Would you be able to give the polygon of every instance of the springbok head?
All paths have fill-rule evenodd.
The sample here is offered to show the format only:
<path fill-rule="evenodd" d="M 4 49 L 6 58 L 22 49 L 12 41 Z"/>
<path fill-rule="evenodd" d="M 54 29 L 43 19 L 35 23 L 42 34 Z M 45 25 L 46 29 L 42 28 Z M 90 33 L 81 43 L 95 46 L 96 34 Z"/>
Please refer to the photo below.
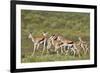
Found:
<path fill-rule="evenodd" d="M 42 32 L 43 36 L 47 36 L 48 34 L 48 32 Z"/>
<path fill-rule="evenodd" d="M 30 32 L 28 37 L 29 39 L 32 38 L 32 33 Z"/>
<path fill-rule="evenodd" d="M 81 37 L 78 37 L 79 41 L 82 41 Z"/>
<path fill-rule="evenodd" d="M 64 40 L 63 35 L 62 37 L 61 35 L 57 37 L 57 40 L 61 41 L 63 38 Z"/>

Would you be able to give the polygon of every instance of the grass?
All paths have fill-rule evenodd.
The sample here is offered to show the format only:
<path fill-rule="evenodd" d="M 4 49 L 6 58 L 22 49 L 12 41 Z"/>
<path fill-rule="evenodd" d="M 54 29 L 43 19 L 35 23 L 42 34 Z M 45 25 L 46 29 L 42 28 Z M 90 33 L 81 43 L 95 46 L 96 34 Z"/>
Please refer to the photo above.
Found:
<path fill-rule="evenodd" d="M 28 39 L 29 32 L 32 32 L 32 35 L 35 36 L 42 35 L 40 34 L 44 31 L 46 31 L 50 34 L 47 35 L 49 36 L 56 33 L 57 34 L 59 34 L 63 36 L 68 39 L 70 39 L 76 42 L 78 41 L 78 37 L 80 36 L 85 41 L 89 44 L 90 40 L 89 41 L 90 37 L 90 14 L 88 13 L 71 12 L 60 12 L 52 11 L 54 12 L 50 11 L 44 11 L 28 10 L 21 10 L 21 57 L 22 63 L 34 62 L 38 62 L 55 61 L 59 61 L 76 60 L 83 60 L 88 59 L 90 58 L 90 54 L 88 53 L 87 55 L 83 55 L 83 53 L 80 54 L 82 54 L 81 57 L 74 56 L 70 55 L 64 56 L 66 55 L 47 54 L 49 55 L 45 54 L 42 56 L 40 56 L 41 50 L 43 48 L 40 48 L 40 51 L 37 51 L 35 56 L 31 57 L 32 58 L 28 57 L 32 54 L 33 49 L 33 45 L 32 41 Z M 89 45 L 88 46 L 89 48 Z"/>
<path fill-rule="evenodd" d="M 43 55 L 41 55 L 42 51 L 42 49 L 38 50 L 37 49 L 34 56 L 31 56 L 32 52 L 32 49 L 30 49 L 27 51 L 28 50 L 25 51 L 24 49 L 24 53 L 22 55 L 21 62 L 24 63 L 37 62 L 47 62 L 50 61 L 48 62 L 52 61 L 50 62 L 55 61 L 64 61 L 77 60 L 86 60 L 90 58 L 90 57 L 89 53 L 88 53 L 84 55 L 83 54 L 82 50 L 80 56 L 81 57 L 77 56 L 79 55 L 73 56 L 73 54 L 69 54 L 67 55 L 59 53 L 58 55 L 54 52 L 53 51 L 53 47 L 51 51 L 49 49 L 49 53 L 46 52 L 46 49 Z M 41 46 L 41 48 L 42 48 L 42 47 Z M 29 51 L 29 50 L 30 50 L 31 51 Z M 60 51 L 59 50 L 59 52 L 60 52 Z"/>
<path fill-rule="evenodd" d="M 22 63 L 26 63 L 30 62 L 28 63 L 33 62 L 46 62 L 50 61 L 48 62 L 59 61 L 64 61 L 77 60 L 86 60 L 90 58 L 88 57 L 90 56 L 86 55 L 80 57 L 76 56 L 77 57 L 70 55 L 65 56 L 67 55 L 59 55 L 53 54 L 49 55 L 51 54 L 45 54 L 47 55 L 38 56 L 34 55 L 36 56 L 30 57 L 30 55 L 22 59 Z"/>

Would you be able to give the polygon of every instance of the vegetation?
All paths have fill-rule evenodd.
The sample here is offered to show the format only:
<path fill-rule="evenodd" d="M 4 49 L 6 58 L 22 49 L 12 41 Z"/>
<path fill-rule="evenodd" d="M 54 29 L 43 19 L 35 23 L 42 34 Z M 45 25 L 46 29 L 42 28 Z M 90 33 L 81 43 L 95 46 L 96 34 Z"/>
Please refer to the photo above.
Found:
<path fill-rule="evenodd" d="M 22 57 L 21 55 L 22 62 L 36 62 L 53 61 L 59 61 L 63 60 L 61 61 L 68 60 L 78 60 L 89 59 L 89 52 L 88 54 L 83 56 L 83 54 L 80 58 L 76 56 L 76 57 L 71 56 L 73 55 L 64 56 L 66 55 L 61 55 L 57 56 L 56 54 L 46 54 L 42 56 L 38 55 L 41 53 L 41 49 L 43 48 L 39 47 L 41 48 L 40 51 L 37 51 L 35 56 L 31 58 L 29 57 L 32 53 L 33 47 L 33 43 L 28 39 L 29 31 L 30 33 L 31 31 L 33 36 L 38 35 L 42 35 L 40 34 L 44 31 L 46 31 L 50 34 L 47 36 L 49 36 L 55 33 L 58 34 L 62 35 L 66 38 L 70 39 L 76 42 L 78 41 L 78 38 L 79 36 L 89 44 L 90 34 L 90 14 L 88 13 L 71 12 L 64 12 L 48 11 L 42 11 L 26 10 L 21 10 L 21 51 Z"/>

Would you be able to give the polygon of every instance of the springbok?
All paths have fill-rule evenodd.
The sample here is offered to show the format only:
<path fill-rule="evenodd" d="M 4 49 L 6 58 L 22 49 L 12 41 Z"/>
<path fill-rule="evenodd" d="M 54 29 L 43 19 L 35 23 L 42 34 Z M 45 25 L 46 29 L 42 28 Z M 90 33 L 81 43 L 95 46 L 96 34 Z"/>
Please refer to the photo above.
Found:
<path fill-rule="evenodd" d="M 66 53 L 67 54 L 69 50 L 73 51 L 74 55 L 76 55 L 76 50 L 79 55 L 79 51 L 76 46 L 74 42 L 70 40 L 68 40 L 62 36 L 58 35 L 59 36 L 55 36 L 57 40 L 61 41 L 63 43 L 62 46 L 63 48 L 64 46 L 64 50 Z M 67 46 L 67 51 L 65 51 L 65 50 Z"/>
<path fill-rule="evenodd" d="M 36 48 L 38 51 L 38 49 L 41 43 L 42 45 L 43 43 L 43 49 L 42 54 L 43 54 L 46 47 L 47 37 L 47 33 L 45 32 L 41 33 L 44 34 L 42 36 L 38 36 L 34 37 L 36 36 L 33 37 L 31 32 L 28 37 L 30 39 L 31 39 L 34 44 L 34 49 L 32 55 L 32 57 L 35 53 Z"/>
<path fill-rule="evenodd" d="M 85 55 L 87 53 L 89 49 L 86 42 L 85 42 L 80 38 L 82 37 L 77 38 L 79 39 L 79 43 L 77 45 L 81 47 Z"/>
<path fill-rule="evenodd" d="M 56 40 L 55 36 L 53 34 L 48 40 L 48 46 L 47 46 L 49 50 L 51 46 L 54 46 L 55 49 L 54 49 L 58 56 L 59 53 L 58 52 L 59 47 L 61 49 L 61 53 L 63 53 L 62 48 L 62 46 L 60 45 L 64 44 L 60 41 Z"/>

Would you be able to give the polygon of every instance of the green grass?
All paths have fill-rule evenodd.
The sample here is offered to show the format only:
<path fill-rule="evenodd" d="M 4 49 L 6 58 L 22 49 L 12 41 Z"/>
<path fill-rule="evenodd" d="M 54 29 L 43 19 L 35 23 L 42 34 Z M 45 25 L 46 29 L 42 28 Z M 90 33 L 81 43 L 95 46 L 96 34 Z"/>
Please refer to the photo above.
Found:
<path fill-rule="evenodd" d="M 89 59 L 90 56 L 89 53 L 87 55 L 83 55 L 80 57 L 69 55 L 68 56 L 60 55 L 58 56 L 54 54 L 50 54 L 41 56 L 38 54 L 42 52 L 37 51 L 37 55 L 31 58 L 29 57 L 32 53 L 33 48 L 33 44 L 31 40 L 28 39 L 29 32 L 32 32 L 32 35 L 35 36 L 42 35 L 40 34 L 44 31 L 46 31 L 50 34 L 47 35 L 49 36 L 56 33 L 57 34 L 63 35 L 65 38 L 70 39 L 76 42 L 78 41 L 78 37 L 80 36 L 85 41 L 89 44 L 90 40 L 89 41 L 90 37 L 90 14 L 88 13 L 71 12 L 66 12 L 44 11 L 27 10 L 21 10 L 21 51 L 22 57 L 21 55 L 22 63 L 25 62 L 37 62 L 52 61 L 56 61 L 73 60 L 80 60 Z M 88 46 L 89 48 L 89 45 Z"/>
<path fill-rule="evenodd" d="M 49 55 L 51 54 L 45 54 L 47 55 L 38 56 L 34 55 L 36 56 L 30 57 L 30 55 L 22 59 L 22 63 L 26 63 L 35 62 L 46 62 L 50 61 L 48 62 L 52 61 L 50 62 L 57 61 L 64 61 L 77 60 L 85 60 L 89 59 L 89 56 L 88 55 L 80 56 L 82 57 L 68 55 L 67 56 L 65 55 L 59 55 L 53 54 Z"/>
<path fill-rule="evenodd" d="M 41 55 L 42 53 L 42 49 L 38 50 L 37 49 L 34 56 L 31 56 L 32 54 L 33 49 L 29 49 L 25 50 L 24 48 L 23 52 L 25 53 L 22 53 L 22 55 L 21 62 L 24 63 L 37 62 L 45 62 L 52 61 L 50 62 L 55 61 L 64 61 L 77 60 L 86 60 L 90 58 L 90 54 L 89 53 L 85 54 L 83 54 L 82 50 L 79 57 L 79 55 L 75 55 L 75 56 L 72 54 L 68 53 L 68 55 L 62 54 L 61 55 L 60 50 L 58 56 L 55 51 L 54 53 L 53 51 L 53 47 L 50 52 L 50 49 L 48 54 L 46 51 L 46 49 L 43 55 Z M 41 46 L 41 48 L 42 48 L 42 47 Z"/>

